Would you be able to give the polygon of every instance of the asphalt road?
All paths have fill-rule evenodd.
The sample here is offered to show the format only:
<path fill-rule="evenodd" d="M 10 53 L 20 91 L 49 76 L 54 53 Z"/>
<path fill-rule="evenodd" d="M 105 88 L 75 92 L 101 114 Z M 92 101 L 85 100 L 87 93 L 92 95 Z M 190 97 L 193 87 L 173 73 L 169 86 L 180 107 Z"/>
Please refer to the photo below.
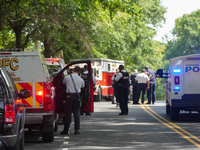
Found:
<path fill-rule="evenodd" d="M 95 102 L 94 105 L 95 106 L 94 111 L 91 116 L 81 116 L 81 126 L 80 135 L 74 135 L 74 125 L 72 121 L 70 131 L 70 135 L 59 135 L 63 128 L 62 124 L 59 125 L 59 130 L 55 134 L 55 138 L 54 142 L 50 143 L 43 143 L 41 137 L 41 133 L 37 131 L 25 133 L 25 150 L 94 150 L 123 150 L 125 149 L 130 150 L 134 149 L 143 150 L 159 150 L 163 149 L 170 150 L 168 149 L 179 150 L 191 150 L 200 149 L 200 115 L 197 113 L 193 113 L 191 114 L 182 112 L 180 115 L 180 121 L 172 122 L 169 117 L 165 112 L 165 101 L 156 101 L 155 105 L 133 105 L 129 102 L 129 115 L 122 116 L 118 115 L 120 109 L 110 102 Z"/>

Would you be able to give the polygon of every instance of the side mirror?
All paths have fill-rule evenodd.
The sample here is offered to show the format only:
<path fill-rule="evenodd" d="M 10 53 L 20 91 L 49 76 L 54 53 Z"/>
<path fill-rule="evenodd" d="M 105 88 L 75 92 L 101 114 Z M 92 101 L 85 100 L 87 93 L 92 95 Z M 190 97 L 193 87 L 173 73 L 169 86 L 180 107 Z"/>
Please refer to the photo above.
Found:
<path fill-rule="evenodd" d="M 163 73 L 163 69 L 158 69 L 156 73 L 156 77 L 161 78 L 167 78 L 168 74 L 169 73 Z"/>
<path fill-rule="evenodd" d="M 163 76 L 163 69 L 158 69 L 156 73 L 158 75 L 156 76 L 162 78 Z"/>
<path fill-rule="evenodd" d="M 19 95 L 20 98 L 27 98 L 31 96 L 31 94 L 30 90 L 25 89 L 21 89 Z"/>

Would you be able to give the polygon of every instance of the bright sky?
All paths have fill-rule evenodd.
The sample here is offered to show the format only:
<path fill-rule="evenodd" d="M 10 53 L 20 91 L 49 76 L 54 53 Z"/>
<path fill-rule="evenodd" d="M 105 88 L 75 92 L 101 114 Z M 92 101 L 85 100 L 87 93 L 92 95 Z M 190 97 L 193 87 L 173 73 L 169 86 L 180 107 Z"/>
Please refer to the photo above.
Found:
<path fill-rule="evenodd" d="M 183 16 L 183 14 L 190 14 L 190 13 L 199 9 L 200 9 L 200 0 L 162 0 L 162 5 L 166 7 L 167 7 L 167 13 L 165 15 L 166 21 L 164 25 L 163 23 L 163 27 L 158 29 L 157 31 L 157 35 L 154 39 L 162 42 L 162 37 L 165 35 L 167 35 L 169 38 L 170 41 L 172 38 L 171 30 L 174 28 L 175 24 L 175 19 Z"/>

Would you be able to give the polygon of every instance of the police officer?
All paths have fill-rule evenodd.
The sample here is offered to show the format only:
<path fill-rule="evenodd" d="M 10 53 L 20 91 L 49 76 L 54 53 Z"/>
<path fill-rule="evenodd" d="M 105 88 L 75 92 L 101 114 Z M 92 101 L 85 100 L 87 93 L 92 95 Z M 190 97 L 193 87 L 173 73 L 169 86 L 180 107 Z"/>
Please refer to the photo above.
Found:
<path fill-rule="evenodd" d="M 119 71 L 118 67 L 116 70 L 116 73 L 112 75 L 114 76 L 111 77 L 112 86 L 114 91 L 113 92 L 112 104 L 115 104 L 114 97 L 116 98 L 116 107 L 120 106 L 119 105 L 119 102 L 117 94 L 118 94 L 116 84 L 115 79 L 118 75 Z"/>
<path fill-rule="evenodd" d="M 146 71 L 148 76 L 150 80 L 150 87 L 147 91 L 147 95 L 148 101 L 146 104 L 151 104 L 151 101 L 153 105 L 155 102 L 155 87 L 156 81 L 155 83 L 156 75 L 156 74 L 154 70 L 148 68 L 150 67 L 146 66 L 145 67 L 145 71 Z"/>
<path fill-rule="evenodd" d="M 119 102 L 120 107 L 121 111 L 122 112 L 118 114 L 121 115 L 128 115 L 128 103 L 129 87 L 129 73 L 124 70 L 124 66 L 122 65 L 119 66 L 119 71 L 118 75 L 115 79 L 115 80 L 117 83 L 117 87 Z"/>
<path fill-rule="evenodd" d="M 84 71 L 81 75 L 81 77 L 84 81 L 88 80 L 88 65 L 84 65 Z M 84 91 L 83 89 L 82 93 L 83 97 L 83 102 L 85 100 L 87 96 L 84 94 L 90 94 L 86 92 L 88 91 Z M 94 75 L 95 74 L 92 74 L 93 82 L 95 88 L 95 85 L 97 81 Z M 81 110 L 81 115 L 83 115 L 85 113 L 85 115 L 88 115 L 86 116 L 91 115 L 90 112 L 83 112 Z M 85 84 L 86 88 L 90 88 L 89 87 L 87 83 Z"/>
<path fill-rule="evenodd" d="M 138 74 L 135 79 L 136 82 L 138 82 L 137 98 L 137 101 L 139 101 L 141 90 L 142 92 L 142 99 L 141 103 L 144 104 L 145 94 L 146 88 L 148 91 L 149 87 L 149 80 L 150 80 L 148 76 L 146 75 L 145 70 L 146 69 L 142 69 L 142 73 Z"/>
<path fill-rule="evenodd" d="M 139 71 L 135 69 L 133 73 L 131 74 L 131 78 L 132 92 L 133 104 L 138 104 L 137 97 L 137 92 L 138 84 L 135 80 L 136 76 L 140 73 L 137 72 Z"/>
<path fill-rule="evenodd" d="M 66 84 L 66 92 L 65 105 L 65 109 L 64 126 L 64 130 L 59 134 L 69 134 L 69 129 L 71 122 L 71 113 L 73 113 L 74 117 L 74 127 L 75 131 L 74 134 L 76 135 L 81 133 L 79 132 L 80 126 L 80 103 L 78 99 L 78 95 L 77 93 L 81 94 L 81 87 L 82 89 L 85 85 L 85 83 L 83 79 L 78 75 L 80 72 L 80 67 L 78 66 L 76 66 L 73 71 L 73 73 L 71 76 L 69 75 L 64 78 L 63 83 L 64 84 Z M 75 89 L 74 85 L 75 84 L 77 91 Z M 73 80 L 72 79 L 73 77 Z"/>

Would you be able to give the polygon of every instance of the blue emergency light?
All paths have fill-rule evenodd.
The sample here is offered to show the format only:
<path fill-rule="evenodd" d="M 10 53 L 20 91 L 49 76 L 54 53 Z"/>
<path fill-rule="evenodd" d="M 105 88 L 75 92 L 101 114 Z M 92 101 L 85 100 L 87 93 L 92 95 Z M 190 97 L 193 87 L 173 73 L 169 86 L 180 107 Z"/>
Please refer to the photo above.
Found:
<path fill-rule="evenodd" d="M 174 91 L 180 91 L 180 87 L 178 86 L 177 85 L 174 89 Z"/>
<path fill-rule="evenodd" d="M 180 73 L 182 71 L 179 69 L 173 69 L 173 73 Z"/>

